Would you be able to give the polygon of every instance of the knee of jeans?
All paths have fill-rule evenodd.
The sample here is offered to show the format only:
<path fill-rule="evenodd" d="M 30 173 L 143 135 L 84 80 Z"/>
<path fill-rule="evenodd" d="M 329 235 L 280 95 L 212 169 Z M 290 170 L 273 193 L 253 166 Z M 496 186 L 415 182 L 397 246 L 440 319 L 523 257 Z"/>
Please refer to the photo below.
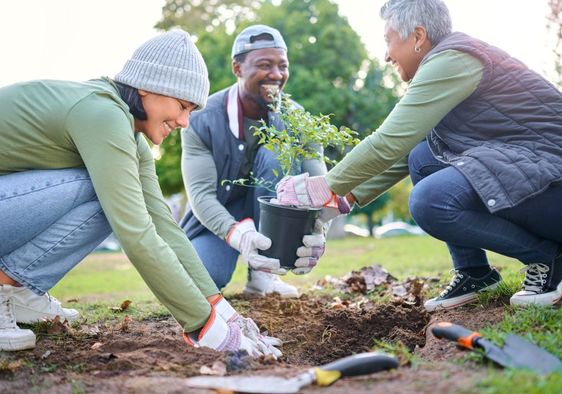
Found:
<path fill-rule="evenodd" d="M 417 225 L 427 232 L 431 227 L 431 225 L 434 221 L 434 214 L 432 206 L 432 197 L 430 192 L 425 188 L 423 183 L 414 186 L 409 197 L 409 205 L 410 213 Z"/>
<path fill-rule="evenodd" d="M 227 272 L 226 270 L 223 270 L 219 271 L 209 272 L 212 279 L 215 284 L 219 290 L 224 288 L 230 281 L 232 277 L 233 273 L 234 272 Z"/>

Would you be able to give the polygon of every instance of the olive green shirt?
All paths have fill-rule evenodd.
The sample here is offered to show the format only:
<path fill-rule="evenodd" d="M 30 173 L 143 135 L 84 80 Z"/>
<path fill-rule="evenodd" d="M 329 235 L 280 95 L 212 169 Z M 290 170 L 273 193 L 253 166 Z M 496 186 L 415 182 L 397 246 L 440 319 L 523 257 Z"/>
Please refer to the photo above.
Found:
<path fill-rule="evenodd" d="M 327 182 L 332 191 L 341 196 L 352 192 L 360 206 L 365 206 L 395 184 L 408 175 L 407 155 L 418 143 L 422 141 L 444 116 L 473 93 L 481 80 L 483 72 L 483 65 L 478 59 L 466 53 L 454 50 L 447 50 L 436 54 L 423 61 L 420 65 L 404 96 L 396 105 L 380 127 L 358 145 L 326 175 Z"/>
<path fill-rule="evenodd" d="M 175 222 L 160 190 L 150 147 L 143 136 L 134 131 L 134 121 L 126 104 L 122 101 L 114 84 L 105 78 L 82 83 L 46 80 L 26 82 L 0 88 L 0 175 L 35 169 L 55 169 L 86 167 L 105 215 L 128 257 L 155 295 L 169 310 L 186 331 L 198 329 L 206 322 L 210 314 L 210 306 L 205 297 L 219 292 L 185 235 Z"/>

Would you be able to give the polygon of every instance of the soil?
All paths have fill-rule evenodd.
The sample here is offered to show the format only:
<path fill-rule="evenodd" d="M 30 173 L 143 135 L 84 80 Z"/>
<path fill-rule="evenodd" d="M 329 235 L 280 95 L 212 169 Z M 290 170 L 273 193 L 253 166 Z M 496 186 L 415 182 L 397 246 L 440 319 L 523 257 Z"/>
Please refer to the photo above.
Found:
<path fill-rule="evenodd" d="M 218 371 L 225 367 L 228 375 L 269 375 L 291 377 L 303 372 L 311 366 L 330 362 L 342 357 L 370 350 L 375 344 L 375 340 L 395 342 L 399 341 L 422 360 L 413 367 L 402 356 L 400 369 L 360 377 L 343 379 L 326 388 L 311 386 L 302 389 L 302 393 L 372 393 L 375 387 L 381 392 L 394 393 L 426 393 L 463 391 L 470 392 L 473 382 L 485 375 L 486 367 L 477 365 L 460 365 L 451 360 L 460 360 L 464 353 L 451 344 L 425 335 L 428 324 L 434 321 L 447 320 L 460 323 L 474 330 L 501 320 L 503 312 L 501 305 L 494 305 L 485 309 L 470 307 L 429 315 L 420 307 L 401 301 L 382 304 L 361 303 L 342 305 L 327 297 L 304 295 L 297 299 L 283 299 L 278 296 L 259 298 L 236 297 L 230 300 L 236 308 L 254 319 L 261 328 L 284 341 L 282 360 L 267 359 L 255 360 L 235 354 L 224 354 L 205 349 L 190 348 L 183 343 L 177 323 L 171 317 L 138 321 L 126 318 L 99 325 L 83 324 L 76 331 L 65 326 L 45 328 L 44 332 L 38 334 L 37 346 L 34 350 L 0 354 L 0 393 L 25 393 L 29 392 L 60 393 L 82 392 L 93 393 L 156 393 L 160 394 L 180 392 L 209 393 L 214 391 L 187 388 L 184 377 L 200 375 L 202 369 Z"/>

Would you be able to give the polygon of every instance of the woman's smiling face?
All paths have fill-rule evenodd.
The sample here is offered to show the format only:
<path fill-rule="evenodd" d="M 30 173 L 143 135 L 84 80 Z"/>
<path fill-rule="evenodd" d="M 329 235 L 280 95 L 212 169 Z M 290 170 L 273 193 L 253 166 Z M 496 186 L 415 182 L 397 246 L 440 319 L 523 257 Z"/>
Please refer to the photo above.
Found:
<path fill-rule="evenodd" d="M 176 128 L 186 128 L 189 124 L 189 117 L 192 111 L 196 109 L 197 105 L 188 101 L 178 99 L 171 97 L 149 92 L 139 89 L 139 94 L 141 98 L 144 110 L 147 115 L 147 120 L 135 120 L 135 127 L 137 131 L 144 133 L 151 142 L 158 145 Z"/>
<path fill-rule="evenodd" d="M 393 65 L 403 81 L 410 81 L 414 76 L 418 68 L 422 58 L 421 53 L 415 50 L 417 43 L 417 41 L 414 33 L 410 34 L 404 41 L 400 36 L 399 33 L 392 28 L 387 23 L 385 27 L 385 32 L 384 36 L 387 45 L 387 49 L 385 55 L 385 60 Z"/>

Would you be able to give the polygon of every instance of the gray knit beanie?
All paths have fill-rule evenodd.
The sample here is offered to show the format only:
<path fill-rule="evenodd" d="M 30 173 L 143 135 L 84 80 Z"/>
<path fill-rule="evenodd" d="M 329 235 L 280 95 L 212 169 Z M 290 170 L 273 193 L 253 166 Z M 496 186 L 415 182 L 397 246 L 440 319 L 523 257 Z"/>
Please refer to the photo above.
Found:
<path fill-rule="evenodd" d="M 197 105 L 199 110 L 205 107 L 209 91 L 209 85 L 208 72 L 203 58 L 187 32 L 179 29 L 175 29 L 159 35 L 147 41 L 134 52 L 132 58 L 127 61 L 124 67 L 115 77 L 115 81 L 143 90 L 191 102 Z"/>

